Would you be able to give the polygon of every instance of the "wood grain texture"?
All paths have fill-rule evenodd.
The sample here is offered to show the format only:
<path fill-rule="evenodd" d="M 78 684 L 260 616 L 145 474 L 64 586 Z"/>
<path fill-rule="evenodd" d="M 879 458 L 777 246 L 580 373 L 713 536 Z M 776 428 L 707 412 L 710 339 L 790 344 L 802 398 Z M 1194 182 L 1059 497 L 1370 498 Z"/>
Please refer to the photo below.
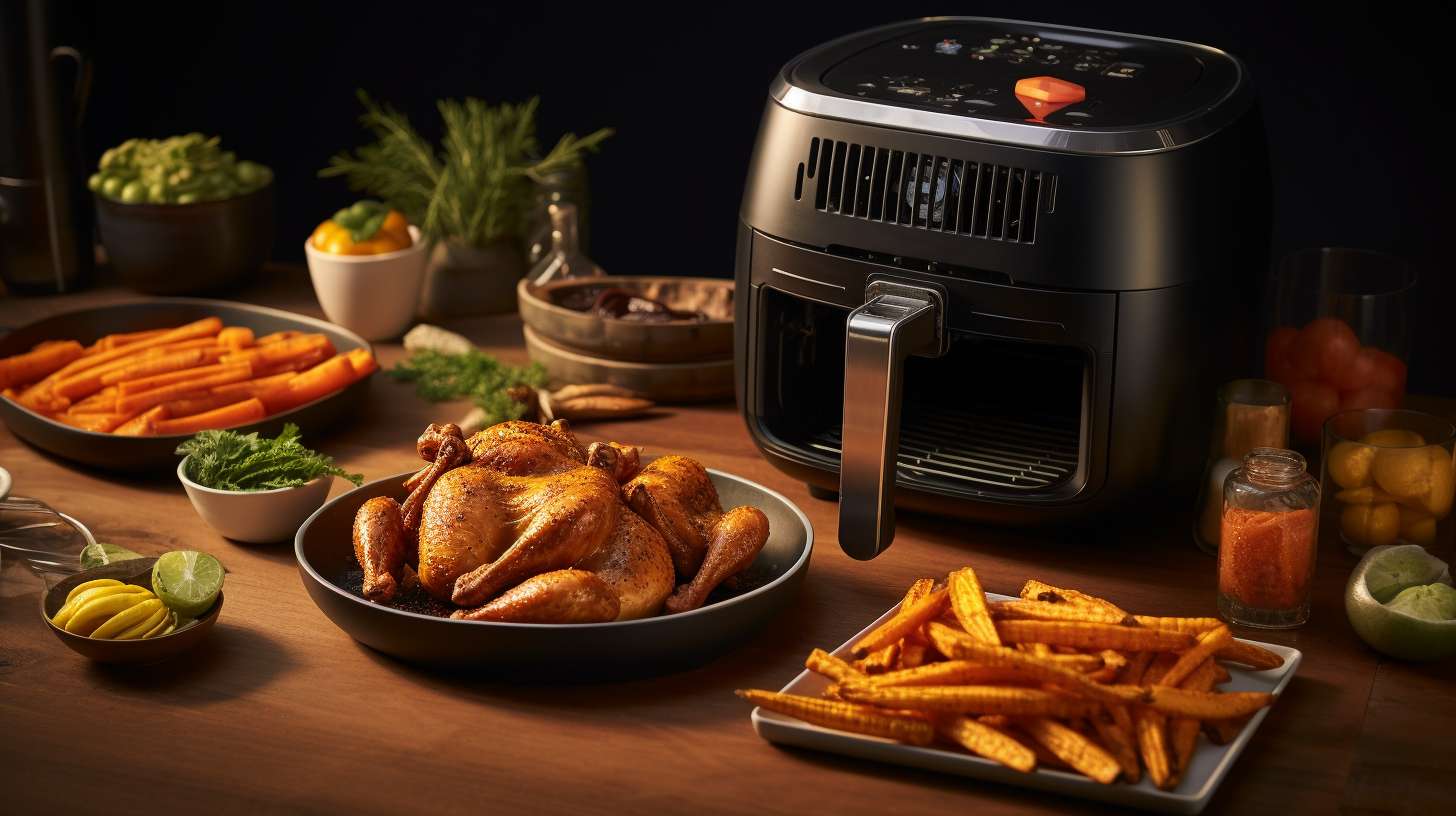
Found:
<path fill-rule="evenodd" d="M 228 566 L 228 604 L 208 642 L 174 665 L 126 669 L 90 665 L 56 642 L 37 617 L 39 582 L 7 559 L 0 587 L 0 779 L 7 813 L 163 812 L 558 813 L 1062 813 L 1106 810 L 1078 801 L 769 745 L 755 737 L 735 687 L 780 688 L 799 671 L 811 647 L 834 648 L 897 601 L 912 580 L 973 563 L 986 590 L 1014 594 L 1027 576 L 1104 595 L 1135 613 L 1213 615 L 1216 569 L 1189 541 L 1187 510 L 1121 519 L 1094 531 L 1003 530 L 902 512 L 895 546 L 873 563 L 854 562 L 838 551 L 835 508 L 761 460 L 731 405 L 680 408 L 640 421 L 583 426 L 583 437 L 644 444 L 650 453 L 675 451 L 775 488 L 805 509 L 818 535 L 808 581 L 783 618 L 740 650 L 692 672 L 615 685 L 506 686 L 480 674 L 450 674 L 413 668 L 356 644 L 315 609 L 299 582 L 290 545 L 244 546 L 217 537 L 194 513 L 172 473 L 137 479 L 81 470 L 29 448 L 0 430 L 0 462 L 15 476 L 15 489 L 80 517 L 99 537 L 150 555 L 182 547 L 212 552 Z M 1453 729 L 1451 666 L 1383 665 L 1346 624 L 1340 597 L 1354 558 L 1326 547 L 1317 564 L 1312 622 L 1300 630 L 1255 635 L 1304 650 L 1305 662 L 1207 812 L 1254 813 L 1405 812 L 1447 803 L 1456 754 L 1443 750 Z M 468 406 L 424 404 L 405 386 L 380 376 L 352 422 L 308 442 L 370 478 L 414 467 L 413 441 L 427 422 L 456 420 Z M 319 315 L 303 270 L 275 267 L 241 299 Z M 16 326 L 52 312 L 136 297 L 112 288 L 62 298 L 0 299 L 0 326 Z M 525 361 L 517 320 L 499 317 L 450 323 L 509 362 Z M 377 347 L 385 368 L 404 355 L 396 344 Z"/>

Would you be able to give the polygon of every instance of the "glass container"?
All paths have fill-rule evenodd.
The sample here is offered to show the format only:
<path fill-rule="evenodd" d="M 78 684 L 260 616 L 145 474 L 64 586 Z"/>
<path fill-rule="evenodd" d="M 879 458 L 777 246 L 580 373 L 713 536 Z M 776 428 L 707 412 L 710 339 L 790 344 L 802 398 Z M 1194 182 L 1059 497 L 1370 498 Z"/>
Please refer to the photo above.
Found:
<path fill-rule="evenodd" d="M 1265 345 L 1265 376 L 1286 386 L 1291 394 L 1293 439 L 1306 450 L 1317 450 L 1323 421 L 1339 411 L 1363 408 L 1399 408 L 1404 398 L 1411 333 L 1409 300 L 1417 280 L 1415 272 L 1403 259 L 1382 253 L 1345 248 L 1319 248 L 1295 252 L 1282 259 L 1273 276 Z"/>
<path fill-rule="evenodd" d="M 549 209 L 551 205 L 572 204 L 577 208 L 577 228 L 579 244 L 583 251 L 590 251 L 590 222 L 588 185 L 585 164 L 578 164 L 549 174 L 537 183 L 535 204 L 527 230 L 527 264 L 533 266 L 551 252 L 554 227 Z"/>
<path fill-rule="evenodd" d="M 1418 411 L 1369 409 L 1337 413 L 1324 425 L 1323 490 L 1329 499 L 1323 528 L 1351 553 L 1362 556 L 1370 547 L 1400 543 L 1419 544 L 1436 556 L 1450 559 L 1453 538 L 1452 507 L 1456 486 L 1456 425 L 1440 417 Z"/>
<path fill-rule="evenodd" d="M 1309 617 L 1311 580 L 1315 561 L 1320 498 L 1319 484 L 1307 472 L 1305 459 L 1295 451 L 1276 448 L 1254 448 L 1226 480 L 1218 562 L 1218 606 L 1220 614 L 1231 623 L 1262 628 L 1291 628 L 1304 624 Z"/>
<path fill-rule="evenodd" d="M 1242 379 L 1223 384 L 1218 391 L 1214 426 L 1207 463 L 1201 484 L 1193 530 L 1194 541 L 1201 550 L 1210 554 L 1218 551 L 1225 479 L 1252 449 L 1259 447 L 1287 448 L 1290 415 L 1288 391 L 1281 385 L 1268 380 Z"/>
<path fill-rule="evenodd" d="M 579 241 L 576 206 L 571 204 L 552 204 L 549 208 L 552 221 L 551 251 L 538 261 L 528 274 L 530 284 L 537 287 L 559 280 L 604 276 L 606 273 L 581 251 Z"/>

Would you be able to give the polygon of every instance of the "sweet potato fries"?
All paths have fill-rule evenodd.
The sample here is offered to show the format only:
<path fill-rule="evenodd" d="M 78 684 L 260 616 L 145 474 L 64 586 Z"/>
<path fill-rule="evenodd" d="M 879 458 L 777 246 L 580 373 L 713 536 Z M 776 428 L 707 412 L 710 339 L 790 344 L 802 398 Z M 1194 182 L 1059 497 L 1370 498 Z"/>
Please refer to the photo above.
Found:
<path fill-rule="evenodd" d="M 1144 771 L 1159 788 L 1174 789 L 1189 766 L 1200 732 L 1218 744 L 1232 738 L 1249 716 L 1273 701 L 1269 693 L 1216 691 L 1229 677 L 1219 659 L 1263 670 L 1283 665 L 1279 655 L 1235 639 L 1218 619 L 1133 616 L 1105 599 L 1028 580 L 1018 601 L 987 602 L 974 571 L 968 567 L 951 572 L 942 586 L 929 577 L 915 582 L 896 613 L 851 646 L 853 663 L 816 648 L 805 667 L 832 682 L 820 698 L 756 690 L 737 692 L 750 703 L 817 725 L 924 746 L 937 740 L 1026 773 L 1041 765 L 1078 772 L 1098 782 L 1137 781 Z"/>
<path fill-rule="evenodd" d="M 371 374 L 378 366 L 369 351 L 360 348 L 340 355 L 325 335 L 284 331 L 256 338 L 250 328 L 225 326 L 218 317 L 210 317 L 177 327 L 108 335 L 86 347 L 74 340 L 48 341 L 27 352 L 0 360 L 0 386 L 4 396 L 29 410 L 74 427 L 95 432 L 140 436 L 186 434 L 247 424 L 321 398 Z"/>

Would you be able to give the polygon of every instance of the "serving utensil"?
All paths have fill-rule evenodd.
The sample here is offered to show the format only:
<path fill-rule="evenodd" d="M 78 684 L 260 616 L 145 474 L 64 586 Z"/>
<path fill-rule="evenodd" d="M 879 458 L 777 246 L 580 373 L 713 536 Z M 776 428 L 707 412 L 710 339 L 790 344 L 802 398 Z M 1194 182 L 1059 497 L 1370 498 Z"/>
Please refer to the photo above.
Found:
<path fill-rule="evenodd" d="M 73 574 L 79 570 L 80 553 L 88 545 L 96 543 L 90 531 L 77 520 L 57 511 L 41 500 L 24 497 L 8 497 L 0 500 L 0 555 L 10 555 L 19 559 L 32 572 L 43 579 L 48 586 L 59 578 Z"/>

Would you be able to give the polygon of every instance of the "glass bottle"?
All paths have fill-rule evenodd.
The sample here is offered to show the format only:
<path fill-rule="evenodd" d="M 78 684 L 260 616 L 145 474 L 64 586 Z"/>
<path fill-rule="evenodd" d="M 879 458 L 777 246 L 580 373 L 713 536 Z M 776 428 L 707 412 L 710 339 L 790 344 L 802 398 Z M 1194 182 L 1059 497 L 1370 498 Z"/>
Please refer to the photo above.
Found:
<path fill-rule="evenodd" d="M 538 182 L 536 189 L 535 204 L 527 231 L 527 264 L 533 266 L 551 252 L 553 225 L 549 209 L 552 204 L 571 204 L 576 206 L 579 243 L 583 251 L 590 251 L 590 219 L 587 175 L 585 165 L 578 163 L 547 175 Z"/>
<path fill-rule="evenodd" d="M 1218 389 L 1215 421 L 1208 459 L 1200 489 L 1192 533 L 1196 545 L 1206 553 L 1215 554 L 1219 544 L 1224 484 L 1228 474 L 1237 468 L 1247 453 L 1257 447 L 1284 448 L 1288 446 L 1290 419 L 1290 397 L 1284 386 L 1270 380 L 1240 379 L 1226 383 Z"/>
<path fill-rule="evenodd" d="M 551 251 L 537 262 L 528 275 L 531 286 L 537 287 L 559 280 L 605 276 L 605 272 L 580 250 L 577 228 L 577 211 L 574 204 L 553 204 L 548 207 L 552 222 Z"/>
<path fill-rule="evenodd" d="M 1311 585 L 1316 551 L 1320 493 L 1319 484 L 1307 471 L 1305 458 L 1293 450 L 1261 447 L 1251 450 L 1225 482 L 1218 564 L 1218 606 L 1220 614 L 1231 623 L 1262 628 L 1293 628 L 1308 621 Z"/>

